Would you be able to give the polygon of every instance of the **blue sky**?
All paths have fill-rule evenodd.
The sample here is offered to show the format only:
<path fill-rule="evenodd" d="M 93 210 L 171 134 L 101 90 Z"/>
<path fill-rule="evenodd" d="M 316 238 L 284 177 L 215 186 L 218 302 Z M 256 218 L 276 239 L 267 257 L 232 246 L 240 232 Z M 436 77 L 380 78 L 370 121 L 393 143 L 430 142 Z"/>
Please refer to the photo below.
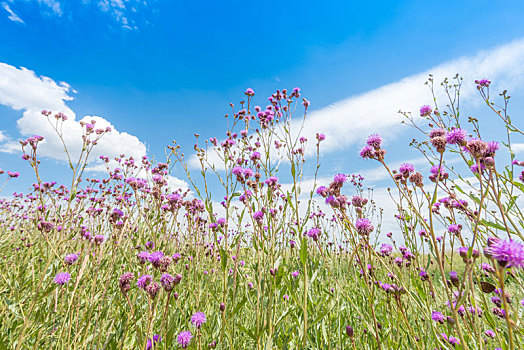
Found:
<path fill-rule="evenodd" d="M 409 139 L 406 132 L 396 128 L 397 120 L 391 122 L 399 108 L 411 109 L 431 101 L 421 99 L 406 103 L 380 87 L 407 89 L 398 96 L 410 95 L 417 88 L 424 90 L 424 74 L 442 67 L 442 74 L 469 73 L 467 84 L 482 74 L 475 66 L 486 55 L 492 58 L 481 67 L 498 78 L 501 87 L 514 87 L 515 111 L 519 105 L 518 98 L 523 96 L 518 79 L 522 73 L 524 50 L 523 1 L 507 1 L 502 5 L 492 1 L 384 1 L 368 2 L 336 1 L 273 2 L 124 0 L 84 1 L 47 0 L 0 0 L 0 62 L 12 67 L 0 72 L 0 83 L 7 70 L 15 74 L 11 83 L 0 87 L 0 130 L 6 143 L 40 131 L 25 115 L 30 106 L 37 106 L 30 88 L 17 87 L 21 66 L 33 72 L 36 78 L 48 77 L 56 83 L 65 82 L 71 87 L 66 94 L 74 99 L 64 103 L 79 119 L 88 114 L 105 118 L 120 132 L 136 136 L 136 144 L 145 145 L 148 154 L 163 155 L 165 146 L 175 139 L 190 151 L 195 131 L 205 137 L 220 136 L 229 103 L 242 99 L 245 88 L 254 87 L 261 105 L 276 88 L 301 87 L 304 96 L 311 101 L 316 120 L 338 123 L 352 124 L 366 116 L 368 105 L 379 99 L 384 113 L 372 120 L 376 123 L 355 128 L 359 141 L 369 132 L 385 131 L 393 161 L 402 159 L 395 152 L 405 155 Z M 351 129 L 343 129 L 348 136 L 333 134 L 340 147 L 333 142 L 326 152 L 324 173 L 361 171 L 376 166 L 360 162 L 355 155 L 360 144 Z M 0 157 L 0 168 L 28 173 L 28 168 L 11 148 L 3 147 Z M 28 174 L 8 189 L 23 190 L 34 179 Z M 497 63 L 497 58 L 507 52 L 515 57 L 508 65 Z M 59 157 L 49 153 L 50 164 L 62 164 Z M 50 176 L 58 176 L 58 166 L 45 169 Z M 411 78 L 408 85 L 391 85 Z M 465 66 L 460 64 L 463 57 L 470 59 Z M 478 106 L 472 102 L 470 111 L 476 111 Z M 381 130 L 382 117 L 388 130 Z M 15 102 L 20 102 L 21 109 L 14 109 Z M 28 94 L 13 93 L 18 88 Z"/>

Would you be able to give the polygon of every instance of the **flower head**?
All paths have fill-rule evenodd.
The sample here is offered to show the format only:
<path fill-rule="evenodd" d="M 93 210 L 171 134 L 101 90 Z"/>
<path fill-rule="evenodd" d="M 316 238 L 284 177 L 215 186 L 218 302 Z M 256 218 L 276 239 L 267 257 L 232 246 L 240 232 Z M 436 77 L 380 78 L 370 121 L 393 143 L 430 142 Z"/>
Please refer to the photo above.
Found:
<path fill-rule="evenodd" d="M 146 286 L 150 284 L 152 280 L 153 279 L 151 275 L 143 275 L 138 279 L 137 284 L 138 287 L 144 289 L 145 291 Z"/>
<path fill-rule="evenodd" d="M 64 259 L 66 264 L 69 265 L 71 265 L 75 263 L 79 256 L 75 253 L 70 254 L 66 255 Z"/>
<path fill-rule="evenodd" d="M 505 241 L 507 240 L 491 240 L 491 245 L 486 249 L 493 259 L 494 258 L 498 262 L 501 267 L 509 268 L 511 267 L 520 268 L 524 268 L 524 245 L 520 243 L 513 240 Z"/>
<path fill-rule="evenodd" d="M 67 284 L 70 280 L 71 279 L 71 275 L 69 273 L 65 272 L 66 273 L 59 273 L 55 276 L 54 281 L 56 284 L 61 285 Z"/>
<path fill-rule="evenodd" d="M 360 218 L 356 220 L 355 225 L 356 228 L 359 234 L 364 235 L 369 235 L 374 229 L 374 227 L 369 220 L 370 219 L 364 218 Z"/>
<path fill-rule="evenodd" d="M 183 331 L 181 332 L 180 332 L 177 338 L 177 342 L 181 345 L 182 348 L 187 348 L 193 336 L 190 331 Z"/>
<path fill-rule="evenodd" d="M 148 350 L 152 349 L 155 344 L 161 341 L 161 337 L 158 335 L 154 335 L 152 339 L 148 339 L 146 349 Z"/>
<path fill-rule="evenodd" d="M 447 142 L 448 144 L 457 145 L 461 145 L 466 142 L 467 133 L 465 130 L 458 128 L 449 131 L 446 136 Z"/>
<path fill-rule="evenodd" d="M 204 313 L 202 312 L 198 312 L 194 314 L 193 314 L 191 318 L 191 321 L 196 328 L 201 328 L 202 324 L 204 324 L 206 321 L 206 317 Z"/>
<path fill-rule="evenodd" d="M 424 117 L 425 116 L 429 116 L 432 112 L 432 108 L 428 105 L 423 105 L 420 109 L 420 116 Z"/>
<path fill-rule="evenodd" d="M 373 134 L 369 136 L 366 143 L 367 143 L 367 145 L 377 150 L 380 149 L 382 141 L 381 136 L 377 134 Z"/>

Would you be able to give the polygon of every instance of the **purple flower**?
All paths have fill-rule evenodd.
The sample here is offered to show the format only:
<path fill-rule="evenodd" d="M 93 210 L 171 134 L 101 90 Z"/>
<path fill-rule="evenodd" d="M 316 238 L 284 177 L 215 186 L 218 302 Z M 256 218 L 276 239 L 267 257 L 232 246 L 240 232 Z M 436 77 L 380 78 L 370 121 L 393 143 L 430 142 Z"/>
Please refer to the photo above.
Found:
<path fill-rule="evenodd" d="M 374 229 L 374 227 L 371 223 L 367 218 L 360 218 L 356 220 L 355 225 L 356 228 L 358 233 L 362 235 L 369 235 Z"/>
<path fill-rule="evenodd" d="M 149 258 L 149 252 L 145 251 L 141 251 L 143 252 L 138 253 L 137 257 L 140 263 L 140 264 L 144 264 Z"/>
<path fill-rule="evenodd" d="M 177 341 L 182 348 L 187 348 L 193 336 L 190 331 L 184 331 L 180 332 L 177 338 Z"/>
<path fill-rule="evenodd" d="M 367 145 L 377 150 L 381 148 L 382 139 L 381 139 L 380 135 L 376 134 L 373 134 L 369 136 L 366 143 L 367 143 Z"/>
<path fill-rule="evenodd" d="M 337 185 L 341 186 L 346 182 L 347 178 L 348 177 L 344 174 L 336 174 L 334 177 L 333 182 Z"/>
<path fill-rule="evenodd" d="M 70 254 L 66 255 L 64 259 L 66 264 L 69 265 L 73 265 L 71 264 L 75 263 L 79 256 L 75 253 Z"/>
<path fill-rule="evenodd" d="M 486 249 L 493 259 L 494 258 L 498 262 L 501 267 L 509 268 L 511 267 L 520 268 L 524 268 L 524 245 L 520 244 L 520 243 L 513 240 L 508 241 L 495 239 L 491 245 L 486 248 Z"/>
<path fill-rule="evenodd" d="M 380 248 L 380 254 L 383 256 L 389 256 L 391 253 L 393 249 L 394 248 L 390 245 L 386 244 L 382 244 Z"/>
<path fill-rule="evenodd" d="M 487 142 L 487 148 L 483 155 L 486 157 L 491 157 L 495 156 L 496 151 L 500 148 L 499 143 L 495 141 L 489 141 L 491 142 Z"/>
<path fill-rule="evenodd" d="M 155 267 L 160 265 L 160 260 L 164 257 L 164 253 L 160 251 L 157 251 L 150 254 L 149 253 L 148 259 L 152 264 Z"/>
<path fill-rule="evenodd" d="M 67 284 L 70 280 L 71 279 L 71 275 L 69 273 L 65 272 L 66 273 L 59 273 L 55 276 L 54 281 L 56 284 L 61 285 Z"/>
<path fill-rule="evenodd" d="M 457 145 L 461 145 L 466 142 L 467 134 L 468 133 L 464 130 L 459 128 L 455 128 L 448 132 L 446 137 L 447 139 L 447 143 L 450 144 Z"/>
<path fill-rule="evenodd" d="M 404 177 L 408 177 L 410 173 L 414 172 L 415 169 L 413 165 L 408 163 L 404 163 L 400 165 L 399 171 Z"/>
<path fill-rule="evenodd" d="M 171 275 L 167 273 L 161 277 L 160 281 L 165 291 L 169 292 L 170 291 L 174 288 L 175 284 L 174 285 L 175 278 Z"/>
<path fill-rule="evenodd" d="M 462 227 L 462 225 L 458 224 L 453 224 L 448 227 L 448 232 L 449 232 L 456 235 L 460 234 Z"/>
<path fill-rule="evenodd" d="M 161 341 L 161 337 L 158 335 L 154 335 L 152 339 L 148 339 L 147 343 L 147 347 L 146 347 L 148 350 L 153 348 L 154 347 L 152 346 Z"/>
<path fill-rule="evenodd" d="M 422 117 L 431 115 L 432 111 L 432 108 L 428 105 L 423 105 L 420 109 L 420 116 Z"/>
<path fill-rule="evenodd" d="M 495 334 L 494 331 L 490 330 L 487 330 L 483 333 L 487 336 L 491 338 L 495 338 Z"/>
<path fill-rule="evenodd" d="M 311 228 L 307 233 L 308 236 L 314 240 L 317 241 L 321 232 L 322 231 L 318 228 Z"/>
<path fill-rule="evenodd" d="M 105 239 L 106 238 L 102 235 L 96 235 L 94 238 L 94 242 L 99 245 L 103 243 Z"/>
<path fill-rule="evenodd" d="M 191 318 L 191 321 L 195 327 L 199 329 L 206 321 L 206 317 L 204 313 L 202 312 L 198 312 L 194 314 L 193 314 Z"/>
<path fill-rule="evenodd" d="M 130 289 L 130 283 L 134 278 L 134 274 L 129 272 L 125 273 L 119 278 L 119 286 L 123 294 L 127 293 Z"/>
<path fill-rule="evenodd" d="M 370 146 L 366 146 L 362 148 L 360 152 L 360 156 L 365 159 L 370 159 L 374 158 L 375 154 L 374 148 Z"/>
<path fill-rule="evenodd" d="M 440 322 L 438 323 L 443 324 L 445 320 L 445 318 L 442 313 L 441 313 L 437 311 L 433 311 L 431 315 L 432 320 L 436 321 L 434 322 Z"/>
<path fill-rule="evenodd" d="M 296 278 L 297 277 L 299 276 L 300 272 L 298 271 L 293 271 L 292 273 L 292 277 Z"/>
<path fill-rule="evenodd" d="M 491 83 L 491 81 L 487 79 L 483 79 L 479 80 L 475 80 L 476 85 L 477 83 L 477 88 L 480 89 L 482 87 L 489 87 L 489 86 Z"/>
<path fill-rule="evenodd" d="M 146 286 L 150 284 L 153 278 L 151 275 L 143 275 L 138 279 L 137 284 L 138 287 L 141 288 L 145 290 Z"/>

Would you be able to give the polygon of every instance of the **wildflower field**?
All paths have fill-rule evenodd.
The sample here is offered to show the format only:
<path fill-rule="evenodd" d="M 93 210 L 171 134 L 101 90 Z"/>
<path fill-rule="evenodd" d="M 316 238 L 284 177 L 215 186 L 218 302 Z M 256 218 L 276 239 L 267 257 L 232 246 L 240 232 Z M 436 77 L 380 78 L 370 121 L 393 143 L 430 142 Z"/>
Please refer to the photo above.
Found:
<path fill-rule="evenodd" d="M 116 159 L 101 157 L 108 170 L 105 176 L 96 177 L 87 171 L 92 151 L 110 129 L 97 128 L 96 123 L 83 123 L 83 149 L 78 159 L 72 159 L 61 128 L 68 121 L 66 115 L 42 110 L 42 123 L 49 123 L 63 143 L 71 181 L 64 185 L 41 177 L 39 148 L 46 140 L 37 135 L 21 141 L 21 156 L 34 171 L 34 185 L 25 193 L 3 194 L 0 204 L 0 349 L 485 349 L 524 349 L 524 234 L 524 216 L 520 208 L 524 189 L 524 162 L 516 159 L 511 147 L 514 139 L 524 140 L 524 133 L 508 114 L 509 94 L 490 91 L 490 80 L 476 80 L 479 100 L 499 123 L 499 140 L 484 139 L 478 120 L 459 110 L 460 87 L 465 83 L 458 77 L 438 83 L 430 77 L 426 84 L 435 97 L 438 89 L 446 98 L 423 106 L 416 116 L 404 112 L 406 126 L 417 129 L 420 137 L 410 143 L 428 162 L 420 166 L 404 163 L 397 170 L 389 166 L 387 148 L 380 135 L 363 135 L 360 156 L 378 166 L 390 176 L 390 193 L 396 212 L 383 211 L 364 177 L 357 174 L 335 174 L 328 184 L 320 179 L 322 146 L 326 136 L 319 132 L 313 140 L 301 135 L 301 121 L 306 120 L 309 104 L 298 89 L 277 91 L 266 101 L 249 88 L 239 103 L 231 104 L 225 132 L 203 141 L 197 134 L 193 149 L 174 143 L 168 146 L 164 162 L 122 156 Z M 170 188 L 167 178 L 174 168 L 184 171 L 191 189 Z M 398 226 L 394 233 L 384 231 L 382 218 L 395 216 Z M 4 172 L 6 182 L 17 180 L 18 172 Z M 201 171 L 191 171 L 190 160 L 201 165 Z"/>

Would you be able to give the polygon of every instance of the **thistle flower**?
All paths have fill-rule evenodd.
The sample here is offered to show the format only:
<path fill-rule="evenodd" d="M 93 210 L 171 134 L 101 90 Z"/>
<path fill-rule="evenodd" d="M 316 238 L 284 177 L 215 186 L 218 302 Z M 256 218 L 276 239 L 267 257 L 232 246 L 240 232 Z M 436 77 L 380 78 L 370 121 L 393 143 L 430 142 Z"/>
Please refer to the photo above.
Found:
<path fill-rule="evenodd" d="M 358 233 L 362 235 L 369 235 L 374 229 L 374 227 L 371 223 L 367 218 L 360 218 L 356 220 L 355 225 L 356 228 Z"/>
<path fill-rule="evenodd" d="M 157 251 L 150 254 L 149 253 L 148 259 L 152 264 L 155 267 L 159 267 L 161 264 L 161 260 L 164 256 L 164 253 L 160 251 Z"/>
<path fill-rule="evenodd" d="M 448 144 L 457 145 L 463 145 L 466 141 L 467 133 L 465 130 L 458 128 L 454 129 L 453 129 L 447 133 L 446 138 Z"/>
<path fill-rule="evenodd" d="M 405 177 L 407 178 L 415 169 L 413 164 L 406 163 L 402 163 L 399 169 L 399 173 L 400 173 Z"/>
<path fill-rule="evenodd" d="M 375 156 L 375 152 L 372 146 L 366 146 L 362 148 L 360 152 L 360 156 L 365 159 L 373 159 Z"/>
<path fill-rule="evenodd" d="M 166 273 L 162 276 L 160 281 L 165 291 L 169 292 L 174 288 L 175 284 L 174 285 L 175 278 L 171 275 Z"/>
<path fill-rule="evenodd" d="M 66 272 L 64 273 L 59 273 L 55 276 L 54 281 L 57 285 L 62 285 L 66 284 L 70 281 L 71 277 L 72 276 L 68 273 Z"/>
<path fill-rule="evenodd" d="M 448 232 L 449 232 L 456 235 L 460 234 L 460 233 L 462 229 L 462 225 L 458 224 L 453 224 L 449 226 L 448 227 Z"/>
<path fill-rule="evenodd" d="M 103 235 L 96 235 L 94 238 L 94 243 L 98 245 L 102 244 L 104 242 L 105 238 Z"/>
<path fill-rule="evenodd" d="M 514 267 L 517 268 L 524 268 L 524 246 L 520 243 L 513 240 L 508 241 L 495 239 L 486 249 L 490 256 L 498 262 L 499 266 L 506 268 Z"/>
<path fill-rule="evenodd" d="M 353 328 L 349 325 L 347 325 L 346 328 L 346 333 L 351 339 L 354 335 L 354 331 Z"/>
<path fill-rule="evenodd" d="M 138 259 L 140 264 L 143 264 L 147 262 L 149 257 L 149 252 L 145 251 L 143 251 L 137 254 L 137 259 Z"/>
<path fill-rule="evenodd" d="M 125 295 L 130 288 L 130 283 L 134 278 L 134 274 L 129 272 L 127 272 L 120 277 L 119 282 L 119 286 L 123 294 L 124 293 Z"/>
<path fill-rule="evenodd" d="M 177 338 L 177 341 L 182 348 L 187 348 L 193 336 L 190 331 L 184 331 L 180 332 Z"/>
<path fill-rule="evenodd" d="M 376 134 L 373 134 L 369 136 L 366 142 L 368 146 L 369 146 L 377 150 L 381 148 L 382 139 L 381 139 L 380 135 Z"/>
<path fill-rule="evenodd" d="M 71 254 L 66 255 L 64 259 L 66 264 L 69 265 L 71 265 L 75 263 L 79 256 L 75 253 L 71 253 Z"/>
<path fill-rule="evenodd" d="M 148 350 L 152 349 L 155 344 L 161 341 L 161 337 L 158 335 L 154 335 L 152 339 L 148 339 L 146 349 Z"/>
<path fill-rule="evenodd" d="M 160 290 L 160 285 L 156 282 L 155 282 L 148 284 L 145 288 L 145 290 L 149 295 L 152 299 L 155 299 L 157 295 Z"/>
<path fill-rule="evenodd" d="M 380 254 L 383 256 L 389 256 L 393 250 L 393 247 L 390 245 L 386 244 L 382 244 L 380 248 Z"/>
<path fill-rule="evenodd" d="M 423 117 L 431 115 L 432 111 L 432 108 L 428 105 L 423 105 L 420 109 L 420 116 Z"/>
<path fill-rule="evenodd" d="M 437 311 L 433 311 L 431 315 L 432 320 L 441 324 L 443 324 L 445 320 L 445 318 L 443 314 Z"/>
<path fill-rule="evenodd" d="M 206 324 L 206 315 L 202 312 L 198 312 L 194 314 L 191 317 L 191 323 L 197 328 L 203 327 L 202 326 L 205 322 Z"/>
<path fill-rule="evenodd" d="M 334 176 L 333 183 L 336 184 L 338 186 L 342 186 L 347 180 L 347 176 L 344 174 L 337 174 Z"/>
<path fill-rule="evenodd" d="M 307 232 L 307 236 L 311 238 L 315 241 L 317 241 L 320 235 L 321 231 L 320 229 L 316 228 L 312 228 Z"/>
<path fill-rule="evenodd" d="M 137 284 L 138 287 L 145 290 L 146 286 L 150 284 L 153 278 L 151 275 L 143 275 L 138 279 Z"/>

